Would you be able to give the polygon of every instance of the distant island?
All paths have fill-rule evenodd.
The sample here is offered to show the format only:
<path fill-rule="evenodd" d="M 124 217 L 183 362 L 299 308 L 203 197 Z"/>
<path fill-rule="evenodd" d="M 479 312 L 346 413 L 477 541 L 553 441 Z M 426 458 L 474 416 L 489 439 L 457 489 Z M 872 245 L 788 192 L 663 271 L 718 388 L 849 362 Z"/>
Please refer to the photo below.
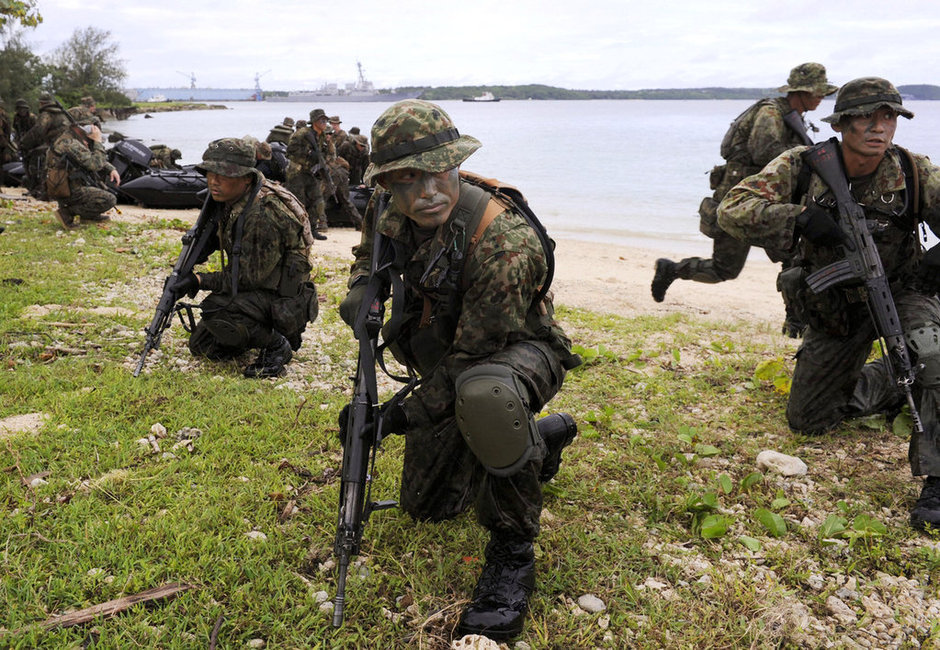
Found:
<path fill-rule="evenodd" d="M 658 100 L 725 99 L 757 99 L 776 96 L 780 94 L 775 88 L 730 88 L 720 87 L 624 90 L 575 90 L 537 84 L 504 86 L 499 85 L 428 87 L 417 86 L 397 88 L 395 92 L 410 92 L 422 99 L 433 101 L 448 100 L 461 100 L 466 97 L 476 97 L 488 92 L 501 99 L 508 100 L 574 100 L 607 99 Z M 900 85 L 897 90 L 908 100 L 940 100 L 940 86 L 926 84 Z"/>

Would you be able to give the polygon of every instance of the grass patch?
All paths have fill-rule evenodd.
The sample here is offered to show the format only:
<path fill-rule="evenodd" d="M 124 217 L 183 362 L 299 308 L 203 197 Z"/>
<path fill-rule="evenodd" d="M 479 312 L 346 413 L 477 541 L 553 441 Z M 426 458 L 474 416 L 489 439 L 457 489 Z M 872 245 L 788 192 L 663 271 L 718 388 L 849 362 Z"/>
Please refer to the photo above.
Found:
<path fill-rule="evenodd" d="M 160 289 L 179 249 L 180 224 L 174 219 L 142 224 L 109 223 L 62 234 L 50 213 L 16 212 L 8 205 L 0 213 L 7 229 L 0 237 L 0 418 L 42 413 L 36 428 L 0 436 L 0 644 L 5 647 L 204 648 L 220 615 L 219 647 L 242 647 L 259 638 L 270 648 L 448 648 L 460 609 L 474 587 L 486 538 L 470 512 L 445 524 L 415 523 L 397 510 L 377 513 L 369 522 L 361 556 L 350 570 L 346 624 L 336 631 L 321 604 L 335 593 L 331 559 L 341 456 L 335 418 L 349 397 L 356 347 L 335 309 L 345 292 L 346 260 L 326 260 L 316 272 L 322 310 L 285 378 L 261 382 L 242 379 L 243 360 L 222 363 L 192 360 L 176 322 L 139 379 L 130 376 Z M 822 438 L 792 435 L 785 425 L 785 389 L 796 344 L 767 327 L 682 316 L 619 318 L 559 307 L 558 315 L 588 363 L 572 372 L 550 409 L 572 413 L 581 430 L 546 493 L 542 532 L 537 542 L 537 587 L 523 639 L 533 648 L 662 648 L 819 647 L 839 639 L 867 640 L 879 647 L 938 647 L 936 615 L 940 554 L 936 540 L 914 533 L 905 522 L 920 485 L 909 477 L 905 441 L 884 422 L 853 422 Z M 42 631 L 34 625 L 49 617 L 177 580 L 197 587 L 175 599 L 74 628 Z M 376 465 L 374 497 L 396 497 L 403 445 L 395 439 L 387 441 Z M 799 456 L 811 467 L 808 476 L 785 479 L 758 471 L 754 457 L 765 448 Z M 585 593 L 599 596 L 608 608 L 599 614 L 583 614 L 575 603 Z M 828 603 L 834 595 L 859 615 L 856 624 L 835 618 Z"/>

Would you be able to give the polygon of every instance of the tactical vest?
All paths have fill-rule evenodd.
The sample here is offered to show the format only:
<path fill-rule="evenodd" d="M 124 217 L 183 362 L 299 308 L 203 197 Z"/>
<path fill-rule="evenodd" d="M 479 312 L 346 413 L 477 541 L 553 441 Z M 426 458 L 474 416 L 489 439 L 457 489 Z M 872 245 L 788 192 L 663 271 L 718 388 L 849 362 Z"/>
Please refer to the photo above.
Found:
<path fill-rule="evenodd" d="M 423 376 L 431 371 L 450 350 L 460 311 L 463 295 L 468 288 L 469 279 L 465 277 L 465 265 L 486 230 L 497 216 L 506 210 L 522 215 L 541 240 L 547 268 L 545 280 L 533 300 L 526 318 L 526 326 L 534 333 L 534 337 L 549 343 L 567 369 L 578 365 L 580 359 L 571 353 L 569 341 L 554 321 L 552 297 L 549 291 L 554 271 L 553 243 L 517 188 L 461 170 L 460 178 L 467 183 L 462 186 L 458 201 L 448 222 L 448 239 L 426 266 L 416 289 L 422 294 L 423 303 L 417 322 L 411 316 L 415 311 L 403 305 L 404 297 L 395 298 L 401 291 L 393 292 L 392 315 L 383 328 L 383 338 L 397 359 L 411 365 Z M 392 265 L 392 273 L 401 274 L 409 253 L 393 242 L 395 261 Z"/>

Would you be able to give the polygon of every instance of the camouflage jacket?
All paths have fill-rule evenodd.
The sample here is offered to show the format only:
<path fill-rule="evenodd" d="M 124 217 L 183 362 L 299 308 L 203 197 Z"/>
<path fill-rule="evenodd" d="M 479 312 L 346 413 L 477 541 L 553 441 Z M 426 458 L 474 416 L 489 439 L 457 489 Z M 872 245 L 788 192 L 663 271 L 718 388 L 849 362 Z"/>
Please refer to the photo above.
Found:
<path fill-rule="evenodd" d="M 104 178 L 115 168 L 107 159 L 107 154 L 102 144 L 89 139 L 84 139 L 73 133 L 69 128 L 54 141 L 46 158 L 46 169 L 59 168 L 68 165 L 69 169 L 69 184 L 72 189 L 91 185 L 88 174 L 95 178 Z"/>
<path fill-rule="evenodd" d="M 315 131 L 309 127 L 302 127 L 291 136 L 288 142 L 286 154 L 289 161 L 297 165 L 304 171 L 310 172 L 317 166 L 317 157 L 310 139 L 310 135 L 316 138 L 324 164 L 330 164 L 336 157 L 336 151 L 327 134 L 316 135 Z"/>
<path fill-rule="evenodd" d="M 441 251 L 459 248 L 452 234 L 451 219 L 422 240 L 411 220 L 390 203 L 376 222 L 372 204 L 366 211 L 360 244 L 353 248 L 355 259 L 351 269 L 350 286 L 370 272 L 373 229 L 393 240 L 404 286 L 403 325 L 390 346 L 397 359 L 415 367 L 423 376 L 423 381 L 404 405 L 410 423 L 420 427 L 436 423 L 453 414 L 456 378 L 462 371 L 514 343 L 529 340 L 547 341 L 556 349 L 570 350 L 570 342 L 554 320 L 550 294 L 537 306 L 533 301 L 546 276 L 547 266 L 540 240 L 525 218 L 508 209 L 500 212 L 485 230 L 467 259 L 457 280 L 448 276 L 447 256 Z M 467 184 L 461 180 L 462 193 Z"/>
<path fill-rule="evenodd" d="M 832 205 L 832 215 L 837 218 L 837 212 L 828 189 L 818 176 L 812 173 L 805 197 L 794 197 L 803 163 L 800 153 L 808 147 L 802 146 L 781 154 L 759 173 L 747 178 L 729 191 L 718 207 L 718 225 L 733 236 L 752 245 L 789 250 L 798 248 L 805 267 L 810 273 L 844 257 L 840 250 L 829 247 L 818 247 L 797 237 L 795 229 L 796 218 L 808 200 L 814 200 L 821 205 Z M 891 280 L 906 280 L 922 253 L 917 240 L 916 223 L 892 218 L 892 214 L 903 214 L 905 199 L 912 199 L 911 192 L 905 190 L 905 179 L 899 156 L 903 155 L 895 147 L 888 151 L 873 174 L 867 178 L 851 180 L 852 194 L 864 209 L 886 273 Z M 919 216 L 935 233 L 940 233 L 940 169 L 932 164 L 926 156 L 914 154 L 919 180 L 920 211 Z"/>
<path fill-rule="evenodd" d="M 34 113 L 30 112 L 24 115 L 17 112 L 13 117 L 13 130 L 18 144 L 21 143 L 26 134 L 37 122 L 37 117 Z"/>
<path fill-rule="evenodd" d="M 25 134 L 19 144 L 23 152 L 42 146 L 50 146 L 59 135 L 69 127 L 70 121 L 63 111 L 54 105 L 41 108 L 35 125 Z"/>
<path fill-rule="evenodd" d="M 803 145 L 801 138 L 785 124 L 783 117 L 792 110 L 785 96 L 768 100 L 762 100 L 756 104 L 747 121 L 741 124 L 741 132 L 735 135 L 731 153 L 726 159 L 730 162 L 736 162 L 746 167 L 745 176 L 758 171 L 778 155 L 795 146 Z"/>
<path fill-rule="evenodd" d="M 337 150 L 337 154 L 347 160 L 350 166 L 349 173 L 349 183 L 354 186 L 362 184 L 362 180 L 366 169 L 369 163 L 369 155 L 368 150 L 360 151 L 352 138 L 348 138 L 343 144 L 341 148 Z"/>
<path fill-rule="evenodd" d="M 309 279 L 309 247 L 303 237 L 303 228 L 291 211 L 276 194 L 263 191 L 248 205 L 251 190 L 230 206 L 215 204 L 220 211 L 217 233 L 217 249 L 222 250 L 222 271 L 200 273 L 200 288 L 214 292 L 231 293 L 231 254 L 235 237 L 235 228 L 238 217 L 247 208 L 244 220 L 238 274 L 238 292 L 267 291 L 276 294 L 293 295 L 282 284 L 282 280 L 295 284 Z"/>
<path fill-rule="evenodd" d="M 6 162 L 12 158 L 15 151 L 15 147 L 12 142 L 13 130 L 13 125 L 4 108 L 0 108 L 0 156 L 2 156 L 2 161 Z"/>

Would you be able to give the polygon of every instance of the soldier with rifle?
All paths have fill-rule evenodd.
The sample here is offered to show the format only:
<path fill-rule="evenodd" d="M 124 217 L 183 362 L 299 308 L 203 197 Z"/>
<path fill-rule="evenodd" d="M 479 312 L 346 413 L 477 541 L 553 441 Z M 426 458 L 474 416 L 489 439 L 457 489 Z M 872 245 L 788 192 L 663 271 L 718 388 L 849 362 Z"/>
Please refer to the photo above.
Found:
<path fill-rule="evenodd" d="M 678 279 L 707 283 L 719 283 L 737 278 L 744 266 L 751 247 L 723 231 L 716 223 L 716 208 L 728 190 L 744 178 L 761 170 L 764 165 L 784 151 L 795 146 L 812 144 L 803 117 L 805 113 L 816 109 L 824 97 L 837 91 L 837 87 L 828 82 L 824 65 L 809 62 L 791 69 L 787 84 L 778 89 L 785 97 L 761 99 L 747 109 L 733 121 L 721 143 L 720 153 L 725 163 L 714 168 L 709 176 L 713 195 L 704 197 L 699 208 L 701 232 L 713 240 L 711 258 L 690 257 L 676 262 L 663 257 L 656 261 L 651 290 L 654 301 L 662 302 L 671 283 Z M 789 313 L 783 332 L 796 338 L 803 326 L 793 320 Z M 786 253 L 767 249 L 767 254 L 774 261 L 786 261 Z"/>
<path fill-rule="evenodd" d="M 286 153 L 289 163 L 286 175 L 286 186 L 302 203 L 308 212 L 315 240 L 325 240 L 328 227 L 326 212 L 326 197 L 335 192 L 330 175 L 329 165 L 337 156 L 328 135 L 329 126 L 328 119 L 323 109 L 316 108 L 310 112 L 310 124 L 299 129 L 290 136 Z"/>
<path fill-rule="evenodd" d="M 192 354 L 214 360 L 234 359 L 250 349 L 259 349 L 258 357 L 243 369 L 245 378 L 280 377 L 301 343 L 301 336 L 308 322 L 314 322 L 318 311 L 316 288 L 310 280 L 310 248 L 313 242 L 304 209 L 290 192 L 268 180 L 255 168 L 255 146 L 239 138 L 222 138 L 209 144 L 196 170 L 206 175 L 209 194 L 194 228 L 184 239 L 184 249 L 167 282 L 152 323 L 147 329 L 147 340 L 135 374 L 140 372 L 149 350 L 155 348 L 174 311 L 189 310 L 194 306 L 176 303 L 184 296 L 194 297 L 202 289 L 210 292 L 199 306 L 203 317 L 197 325 L 189 315 L 190 336 L 189 347 Z M 194 266 L 205 261 L 214 250 L 222 251 L 220 270 L 194 272 Z"/>
<path fill-rule="evenodd" d="M 361 530 L 362 485 L 369 479 L 362 449 L 393 433 L 406 436 L 400 498 L 401 508 L 417 520 L 449 520 L 475 505 L 478 522 L 490 532 L 481 577 L 458 623 L 458 634 L 476 633 L 505 640 L 520 634 L 536 580 L 533 542 L 539 531 L 543 484 L 557 473 L 563 448 L 573 440 L 577 428 L 568 414 L 554 414 L 537 421 L 535 417 L 561 387 L 567 370 L 581 362 L 554 318 L 550 287 L 553 267 L 552 242 L 517 190 L 459 171 L 459 166 L 482 145 L 475 138 L 460 134 L 445 111 L 433 103 L 409 99 L 389 107 L 372 126 L 373 151 L 366 182 L 375 179 L 383 189 L 367 211 L 340 314 L 361 341 L 356 396 L 340 415 L 340 432 L 349 453 L 345 456 L 336 549 L 341 571 L 357 548 Z M 383 345 L 421 380 L 416 389 L 379 407 L 374 391 L 375 337 L 381 327 Z M 337 597 L 334 623 L 341 623 L 343 598 Z M 391 315 L 382 325 L 383 304 L 391 297 Z M 384 506 L 367 501 L 366 512 Z"/>
<path fill-rule="evenodd" d="M 75 216 L 80 217 L 82 221 L 99 222 L 109 219 L 103 213 L 116 206 L 116 195 L 104 185 L 103 178 L 106 178 L 116 186 L 120 186 L 120 175 L 108 160 L 103 145 L 99 119 L 92 114 L 72 109 L 65 112 L 71 124 L 58 136 L 49 149 L 46 158 L 46 192 L 49 198 L 58 201 L 56 216 L 66 231 L 75 227 Z"/>
<path fill-rule="evenodd" d="M 824 118 L 841 137 L 814 146 L 793 148 L 774 159 L 764 169 L 731 189 L 718 208 L 718 225 L 746 244 L 798 252 L 800 280 L 795 302 L 808 326 L 797 357 L 787 409 L 788 424 L 796 431 L 812 435 L 825 433 L 846 419 L 881 412 L 897 414 L 906 404 L 913 424 L 908 455 L 913 475 L 927 477 L 909 520 L 915 528 L 940 527 L 940 301 L 940 244 L 925 251 L 917 238 L 920 223 L 940 234 L 940 169 L 923 156 L 892 145 L 899 116 L 913 118 L 893 84 L 882 78 L 866 77 L 847 82 L 839 91 L 833 114 Z M 866 364 L 874 341 L 880 341 L 884 355 Z"/>

